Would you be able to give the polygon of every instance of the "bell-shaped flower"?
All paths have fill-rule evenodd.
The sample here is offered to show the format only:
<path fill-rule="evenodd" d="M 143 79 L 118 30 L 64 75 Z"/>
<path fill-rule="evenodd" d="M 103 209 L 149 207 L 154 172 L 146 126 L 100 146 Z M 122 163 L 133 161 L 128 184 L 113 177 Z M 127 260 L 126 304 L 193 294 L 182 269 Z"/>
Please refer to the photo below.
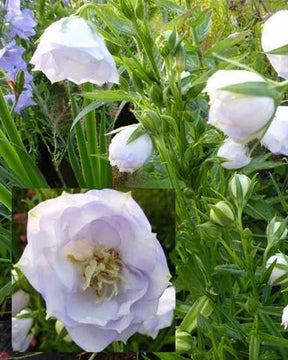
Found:
<path fill-rule="evenodd" d="M 283 55 L 273 54 L 268 54 L 271 52 L 284 46 L 288 46 L 288 10 L 281 10 L 273 15 L 264 23 L 261 41 L 263 50 L 265 51 L 268 58 L 270 62 L 278 74 L 280 76 L 288 80 L 288 53 Z"/>
<path fill-rule="evenodd" d="M 275 154 L 288 155 L 288 106 L 278 106 L 275 116 L 273 120 L 261 141 L 264 146 L 270 151 Z"/>
<path fill-rule="evenodd" d="M 151 138 L 148 134 L 144 134 L 140 136 L 131 142 L 127 143 L 128 139 L 137 127 L 137 125 L 126 128 L 117 133 L 112 140 L 109 149 L 109 161 L 112 166 L 117 166 L 120 172 L 129 172 L 131 173 L 148 162 L 152 154 L 153 148 L 153 144 Z"/>
<path fill-rule="evenodd" d="M 204 90 L 210 95 L 210 106 L 208 123 L 221 130 L 232 139 L 238 142 L 245 143 L 257 137 L 258 135 L 272 117 L 275 109 L 274 98 L 267 96 L 260 96 L 244 94 L 224 90 L 220 90 L 229 86 L 251 82 L 264 82 L 264 79 L 258 74 L 244 70 L 219 70 L 210 77 Z"/>
<path fill-rule="evenodd" d="M 100 85 L 108 82 L 113 83 L 118 83 L 119 77 L 115 63 L 105 44 L 103 37 L 95 29 L 93 24 L 81 17 L 72 16 L 67 18 L 63 18 L 53 23 L 46 29 L 41 37 L 37 48 L 30 62 L 34 65 L 34 71 L 42 71 L 49 79 L 52 83 L 61 81 L 67 79 L 77 84 L 88 82 Z"/>
<path fill-rule="evenodd" d="M 222 167 L 223 167 L 227 169 L 238 169 L 243 167 L 249 164 L 251 160 L 250 156 L 249 155 L 249 150 L 247 146 L 234 142 L 232 139 L 228 138 L 223 143 L 218 150 L 217 155 L 217 156 L 225 159 L 227 160 L 221 163 Z"/>
<path fill-rule="evenodd" d="M 28 348 L 30 345 L 31 341 L 33 338 L 33 334 L 29 333 L 33 323 L 33 319 L 30 317 L 20 318 L 16 317 L 12 317 L 12 345 L 13 351 L 25 352 Z M 30 313 L 26 310 L 22 310 L 18 315 L 24 315 Z"/>

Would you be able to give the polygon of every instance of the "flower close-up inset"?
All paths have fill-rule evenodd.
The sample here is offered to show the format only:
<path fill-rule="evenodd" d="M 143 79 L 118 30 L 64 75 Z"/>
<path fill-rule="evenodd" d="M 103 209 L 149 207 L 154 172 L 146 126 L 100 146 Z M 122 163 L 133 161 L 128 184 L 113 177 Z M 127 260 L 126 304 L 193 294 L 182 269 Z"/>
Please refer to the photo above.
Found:
<path fill-rule="evenodd" d="M 147 218 L 141 208 L 132 197 L 130 192 L 126 193 L 108 189 L 91 190 L 86 193 L 74 194 L 64 193 L 59 197 L 42 202 L 28 212 L 27 239 L 28 243 L 17 265 L 32 285 L 45 299 L 47 311 L 47 318 L 54 317 L 63 323 L 73 341 L 86 351 L 90 352 L 101 351 L 114 341 L 125 341 L 138 331 L 154 338 L 160 329 L 171 325 L 172 319 L 171 315 L 175 306 L 175 290 L 168 291 L 174 295 L 166 297 L 170 274 L 164 252 Z"/>

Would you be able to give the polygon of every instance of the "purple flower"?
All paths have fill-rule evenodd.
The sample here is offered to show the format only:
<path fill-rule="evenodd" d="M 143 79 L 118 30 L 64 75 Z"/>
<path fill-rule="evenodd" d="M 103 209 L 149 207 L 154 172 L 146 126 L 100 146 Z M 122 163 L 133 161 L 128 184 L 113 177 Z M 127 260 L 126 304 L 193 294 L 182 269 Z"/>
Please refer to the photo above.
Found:
<path fill-rule="evenodd" d="M 31 90 L 29 89 L 27 90 L 22 91 L 18 99 L 18 101 L 15 107 L 14 111 L 19 114 L 21 111 L 23 109 L 36 104 L 33 99 L 33 95 Z M 4 98 L 8 103 L 10 99 L 13 103 L 15 101 L 15 97 L 14 94 L 8 94 L 10 95 L 5 95 Z"/>
<path fill-rule="evenodd" d="M 3 49 L 0 50 L 0 66 L 4 71 L 8 75 L 6 79 L 7 82 L 11 80 L 14 81 L 16 75 L 20 70 L 24 71 L 25 80 L 24 84 L 24 88 L 19 97 L 15 109 L 14 109 L 16 113 L 20 113 L 21 110 L 29 106 L 34 105 L 32 89 L 29 83 L 33 79 L 32 75 L 27 72 L 27 66 L 26 62 L 22 58 L 22 54 L 24 53 L 24 49 L 16 44 L 14 40 L 10 43 L 5 45 Z M 15 98 L 14 94 L 9 94 L 4 96 L 7 102 L 11 101 L 14 102 Z"/>
<path fill-rule="evenodd" d="M 23 54 L 25 50 L 21 47 L 17 45 L 15 41 L 13 39 L 13 41 L 5 45 L 4 48 L 0 50 L 0 67 L 7 73 L 11 80 L 14 80 L 15 72 L 21 70 L 25 71 L 27 67 L 27 66 L 26 62 L 22 59 L 22 54 Z"/>
<path fill-rule="evenodd" d="M 28 243 L 17 266 L 21 269 L 31 284 L 44 298 L 47 308 L 47 317 L 54 316 L 63 323 L 72 339 L 87 352 L 100 352 L 113 341 L 125 341 L 138 330 L 154 337 L 160 329 L 171 325 L 173 308 L 175 300 L 173 290 L 165 293 L 170 276 L 164 252 L 156 236 L 151 230 L 151 225 L 140 207 L 133 199 L 130 194 L 108 189 L 102 189 L 79 194 L 70 194 L 64 193 L 59 197 L 42 202 L 29 212 L 27 233 Z"/>
<path fill-rule="evenodd" d="M 10 35 L 13 37 L 17 36 L 23 39 L 27 39 L 35 34 L 34 28 L 37 24 L 34 17 L 32 12 L 30 9 L 26 9 L 20 10 L 20 0 L 8 0 L 7 5 L 7 13 L 5 16 L 5 20 L 10 23 L 11 29 Z"/>

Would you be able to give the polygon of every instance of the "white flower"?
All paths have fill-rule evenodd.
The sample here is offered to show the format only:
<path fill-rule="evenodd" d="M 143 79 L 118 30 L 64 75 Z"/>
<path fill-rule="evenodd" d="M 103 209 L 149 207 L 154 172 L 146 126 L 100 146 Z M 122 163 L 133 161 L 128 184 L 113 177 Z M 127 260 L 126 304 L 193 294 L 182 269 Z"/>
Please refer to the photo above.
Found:
<path fill-rule="evenodd" d="M 150 335 L 154 339 L 157 337 L 159 330 L 170 326 L 173 320 L 173 314 L 175 307 L 175 287 L 171 286 L 166 289 L 160 298 L 158 307 L 157 312 L 154 319 L 144 321 L 138 331 L 140 333 Z"/>
<path fill-rule="evenodd" d="M 228 138 L 223 143 L 218 150 L 217 155 L 219 157 L 223 158 L 227 160 L 221 163 L 222 167 L 229 169 L 238 169 L 243 167 L 249 164 L 251 160 L 250 156 L 249 155 L 249 150 L 247 146 L 234 142 L 232 139 Z"/>
<path fill-rule="evenodd" d="M 30 301 L 30 297 L 28 293 L 27 293 L 22 290 L 19 290 L 12 294 L 12 317 L 14 317 L 22 310 L 27 307 Z"/>
<path fill-rule="evenodd" d="M 152 140 L 148 134 L 142 135 L 135 140 L 127 144 L 127 141 L 132 133 L 134 132 L 138 125 L 135 125 L 122 130 L 115 135 L 110 144 L 109 149 L 109 160 L 112 166 L 117 166 L 120 172 L 132 172 L 146 163 L 150 158 L 152 154 L 153 148 Z"/>
<path fill-rule="evenodd" d="M 33 70 L 40 70 L 47 76 L 52 83 L 67 79 L 77 84 L 88 82 L 101 85 L 107 82 L 114 83 L 118 83 L 119 77 L 113 58 L 107 49 L 102 35 L 96 32 L 93 24 L 80 17 L 72 16 L 68 18 L 63 18 L 50 25 L 44 32 L 41 38 L 38 46 L 30 62 L 35 66 Z"/>
<path fill-rule="evenodd" d="M 44 298 L 47 310 L 47 318 L 53 316 L 62 322 L 73 341 L 88 352 L 100 352 L 113 341 L 125 341 L 140 329 L 143 322 L 155 318 L 159 304 L 159 300 L 169 283 L 170 274 L 164 252 L 143 211 L 129 194 L 109 189 L 87 191 L 87 193 L 71 194 L 64 193 L 60 196 L 40 203 L 29 212 L 27 230 L 27 245 L 17 266 L 20 268 L 31 284 Z"/>
<path fill-rule="evenodd" d="M 275 116 L 271 124 L 265 134 L 261 142 L 268 150 L 275 154 L 280 154 L 288 156 L 288 106 L 278 106 Z"/>
<path fill-rule="evenodd" d="M 273 15 L 264 23 L 261 42 L 262 42 L 262 47 L 265 52 L 269 52 L 277 49 L 283 46 L 288 45 L 288 10 L 281 10 Z M 281 55 L 267 54 L 268 59 L 278 74 L 280 76 L 288 80 L 288 55 Z"/>
<path fill-rule="evenodd" d="M 255 73 L 243 70 L 219 70 L 209 78 L 206 87 L 204 91 L 208 92 L 210 97 L 209 123 L 222 131 L 232 139 L 239 142 L 245 143 L 257 137 L 258 134 L 268 122 L 273 114 L 275 108 L 274 99 L 270 97 L 246 95 L 222 90 L 218 90 L 227 86 L 250 82 L 264 82 L 264 79 L 259 75 Z"/>
<path fill-rule="evenodd" d="M 266 267 L 267 269 L 276 259 L 276 263 L 271 273 L 269 280 L 269 284 L 272 285 L 276 282 L 280 284 L 288 282 L 288 278 L 281 281 L 282 282 L 277 282 L 277 279 L 282 276 L 286 274 L 288 270 L 288 264 L 287 258 L 284 254 L 278 253 L 272 256 L 267 260 Z M 285 265 L 287 268 L 285 269 L 281 268 L 276 265 Z"/>
<path fill-rule="evenodd" d="M 288 326 L 288 305 L 283 309 L 282 318 L 282 325 L 284 325 L 284 329 L 286 330 Z"/>
<path fill-rule="evenodd" d="M 12 345 L 13 351 L 16 351 L 25 352 L 28 348 L 33 338 L 33 334 L 29 334 L 30 329 L 33 323 L 33 319 L 31 318 L 22 318 L 12 317 Z M 21 315 L 29 313 L 27 310 L 23 310 L 17 315 Z"/>

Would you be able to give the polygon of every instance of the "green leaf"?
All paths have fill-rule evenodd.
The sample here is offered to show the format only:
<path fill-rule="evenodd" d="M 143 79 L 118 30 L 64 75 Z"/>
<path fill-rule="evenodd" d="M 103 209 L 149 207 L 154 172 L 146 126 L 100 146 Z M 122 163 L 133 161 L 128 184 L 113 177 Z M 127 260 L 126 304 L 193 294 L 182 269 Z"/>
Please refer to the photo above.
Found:
<path fill-rule="evenodd" d="M 6 298 L 10 295 L 12 288 L 12 284 L 10 280 L 8 283 L 3 286 L 0 290 L 0 304 L 2 304 L 2 303 L 5 299 Z"/>
<path fill-rule="evenodd" d="M 272 50 L 268 52 L 267 53 L 267 54 L 280 55 L 288 55 L 288 44 L 285 45 L 280 47 L 276 49 Z"/>
<path fill-rule="evenodd" d="M 131 22 L 120 13 L 113 5 L 109 4 L 104 4 L 100 7 L 102 14 L 109 18 L 109 22 L 118 33 L 121 33 L 132 36 L 135 32 L 134 28 L 131 26 Z"/>
<path fill-rule="evenodd" d="M 286 339 L 270 335 L 264 333 L 260 333 L 261 344 L 269 346 L 281 347 L 288 348 L 288 339 Z"/>
<path fill-rule="evenodd" d="M 84 92 L 78 95 L 85 97 L 83 98 L 85 98 L 93 100 L 104 101 L 138 101 L 139 97 L 136 93 L 128 92 L 130 93 L 120 90 L 96 90 L 92 92 Z"/>
<path fill-rule="evenodd" d="M 270 221 L 275 215 L 275 211 L 276 211 L 268 202 L 261 198 L 253 198 L 255 199 L 250 199 L 247 205 L 244 210 L 244 212 L 253 218 L 257 220 L 263 220 Z"/>
<path fill-rule="evenodd" d="M 243 41 L 250 33 L 250 31 L 243 31 L 245 32 L 240 32 L 234 33 L 230 35 L 226 38 L 220 41 L 215 44 L 209 49 L 206 51 L 205 55 L 208 56 L 209 56 L 216 52 L 217 53 L 222 52 L 220 51 L 225 51 L 229 48 Z"/>
<path fill-rule="evenodd" d="M 260 343 L 260 337 L 258 333 L 253 331 L 250 337 L 249 346 L 249 360 L 257 360 L 259 359 Z"/>
<path fill-rule="evenodd" d="M 271 169 L 278 167 L 284 166 L 288 166 L 288 163 L 285 163 L 280 161 L 274 162 L 276 161 L 268 161 L 268 159 L 274 154 L 270 153 L 267 153 L 269 154 L 264 154 L 257 157 L 251 160 L 251 162 L 241 171 L 245 174 L 248 175 L 252 173 L 260 170 Z"/>
<path fill-rule="evenodd" d="M 152 353 L 155 354 L 159 359 L 164 360 L 184 360 L 187 358 L 185 358 L 180 355 L 176 353 L 171 353 L 157 352 Z"/>
<path fill-rule="evenodd" d="M 241 94 L 246 95 L 264 97 L 270 97 L 274 98 L 277 97 L 278 93 L 275 87 L 271 84 L 267 82 L 256 81 L 254 82 L 248 82 L 232 85 L 219 89 L 219 90 L 223 91 L 227 91 Z"/>
<path fill-rule="evenodd" d="M 126 144 L 127 145 L 132 142 L 134 141 L 141 136 L 147 133 L 147 131 L 143 128 L 144 127 L 138 126 L 130 136 L 127 141 Z"/>
<path fill-rule="evenodd" d="M 214 306 L 210 299 L 205 296 L 200 296 L 202 297 L 198 298 L 190 308 L 179 327 L 181 330 L 189 332 L 193 331 L 197 326 L 197 319 L 199 314 L 203 315 L 205 317 L 209 317 L 213 311 L 214 307 Z"/>
<path fill-rule="evenodd" d="M 11 193 L 4 185 L 0 183 L 0 202 L 5 206 L 11 211 L 12 209 L 12 197 Z"/>
<path fill-rule="evenodd" d="M 185 10 L 178 5 L 177 6 L 176 2 L 169 0 L 154 0 L 154 1 L 160 8 L 164 8 L 169 10 L 173 12 L 174 13 L 178 13 L 182 14 L 185 13 Z"/>
<path fill-rule="evenodd" d="M 214 275 L 234 275 L 243 276 L 247 275 L 246 272 L 239 268 L 239 266 L 235 264 L 229 264 L 227 265 L 219 265 L 214 268 Z"/>

